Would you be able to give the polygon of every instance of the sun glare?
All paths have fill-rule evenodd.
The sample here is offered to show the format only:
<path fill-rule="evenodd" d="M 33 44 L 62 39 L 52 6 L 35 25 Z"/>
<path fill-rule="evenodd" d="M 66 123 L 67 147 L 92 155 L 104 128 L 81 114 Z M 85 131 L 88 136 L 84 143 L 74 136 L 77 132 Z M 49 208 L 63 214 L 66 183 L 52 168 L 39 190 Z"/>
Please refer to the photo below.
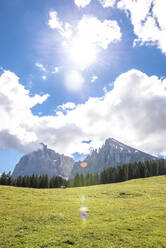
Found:
<path fill-rule="evenodd" d="M 81 69 L 85 69 L 88 66 L 95 62 L 96 58 L 96 52 L 95 45 L 94 45 L 87 41 L 80 38 L 76 38 L 78 39 L 73 39 L 71 43 L 70 50 L 69 48 L 70 57 L 74 63 L 78 65 Z"/>

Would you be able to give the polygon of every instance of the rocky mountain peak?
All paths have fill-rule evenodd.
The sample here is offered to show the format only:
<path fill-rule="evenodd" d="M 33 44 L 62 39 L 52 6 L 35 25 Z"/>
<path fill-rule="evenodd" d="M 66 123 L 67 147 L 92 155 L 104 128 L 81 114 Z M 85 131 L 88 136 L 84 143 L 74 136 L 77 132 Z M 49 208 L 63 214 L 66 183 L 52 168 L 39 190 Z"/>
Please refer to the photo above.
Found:
<path fill-rule="evenodd" d="M 113 167 L 124 164 L 131 163 L 148 160 L 156 159 L 155 157 L 146 153 L 140 151 L 124 144 L 118 141 L 113 138 L 107 138 L 105 142 L 102 147 L 97 150 L 99 151 L 93 151 L 84 161 L 89 165 L 85 168 L 81 168 L 80 163 L 75 163 L 72 170 L 72 176 L 73 176 L 77 173 L 84 173 L 82 174 L 91 173 L 98 173 L 109 167 Z"/>
<path fill-rule="evenodd" d="M 47 150 L 47 145 L 43 144 L 45 143 L 40 143 L 41 147 L 42 145 L 42 150 L 45 151 Z"/>
<path fill-rule="evenodd" d="M 122 149 L 125 145 L 125 147 L 128 146 L 120 142 L 113 138 L 108 138 L 107 140 L 106 138 L 105 144 L 101 147 L 108 147 L 112 148 L 113 147 L 117 149 L 117 148 L 122 147 Z"/>
<path fill-rule="evenodd" d="M 33 174 L 37 175 L 48 174 L 49 177 L 61 175 L 62 177 L 67 178 L 70 176 L 71 171 L 74 164 L 74 162 L 73 158 L 57 153 L 53 150 L 47 148 L 47 145 L 43 144 L 41 144 L 42 148 L 38 150 L 23 156 L 15 167 L 14 171 L 13 172 L 13 177 L 17 178 L 19 176 L 29 176 Z"/>
<path fill-rule="evenodd" d="M 84 160 L 87 164 L 86 168 L 82 168 L 80 165 L 80 162 L 76 162 L 70 157 L 57 153 L 49 148 L 44 144 L 41 143 L 41 149 L 33 152 L 22 157 L 19 162 L 15 167 L 13 174 L 13 177 L 15 177 L 35 174 L 37 175 L 48 174 L 49 177 L 56 176 L 61 176 L 65 178 L 72 177 L 77 173 L 84 173 L 82 174 L 91 173 L 99 173 L 105 169 L 111 167 L 113 167 L 124 164 L 131 163 L 148 160 L 156 159 L 156 157 L 140 151 L 124 144 L 112 138 L 108 138 L 105 142 L 101 148 L 93 150 L 92 153 L 87 156 Z"/>

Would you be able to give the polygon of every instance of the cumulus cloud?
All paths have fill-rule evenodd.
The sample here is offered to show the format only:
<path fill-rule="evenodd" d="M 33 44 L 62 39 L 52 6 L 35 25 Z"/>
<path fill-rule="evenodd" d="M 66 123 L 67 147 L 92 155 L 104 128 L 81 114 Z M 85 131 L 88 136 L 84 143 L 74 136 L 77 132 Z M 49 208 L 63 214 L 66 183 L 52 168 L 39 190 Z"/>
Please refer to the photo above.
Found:
<path fill-rule="evenodd" d="M 98 78 L 98 76 L 94 75 L 91 77 L 91 83 L 94 83 Z"/>
<path fill-rule="evenodd" d="M 59 19 L 58 14 L 56 11 L 53 11 L 49 13 L 49 17 L 48 24 L 51 29 L 57 29 L 64 38 L 69 38 L 71 36 L 72 32 L 71 25 L 67 22 L 63 22 Z"/>
<path fill-rule="evenodd" d="M 59 20 L 58 15 L 56 11 L 51 11 L 49 14 L 49 19 L 48 24 L 51 29 L 55 29 L 62 30 L 63 23 Z"/>
<path fill-rule="evenodd" d="M 36 116 L 31 113 L 31 108 L 37 104 L 44 102 L 49 95 L 30 97 L 29 92 L 19 83 L 19 79 L 15 74 L 8 71 L 4 72 L 0 78 L 0 148 L 7 149 L 11 148 L 20 151 L 29 151 L 35 147 L 41 142 L 46 144 L 50 147 L 58 152 L 70 155 L 76 152 L 88 154 L 90 147 L 97 148 L 103 144 L 104 140 L 108 137 L 112 137 L 120 141 L 149 153 L 156 153 L 166 155 L 165 141 L 166 131 L 166 79 L 161 79 L 156 76 L 149 76 L 142 72 L 137 70 L 131 70 L 122 74 L 115 80 L 113 90 L 106 92 L 103 97 L 90 98 L 83 104 L 76 105 L 70 102 L 62 105 L 58 115 L 54 116 Z M 90 144 L 81 142 L 84 140 L 91 140 Z M 63 109 L 67 109 L 66 114 L 63 113 Z"/>
<path fill-rule="evenodd" d="M 50 137 L 54 137 L 51 144 L 56 143 L 56 148 L 60 151 L 63 146 L 63 151 L 68 154 L 71 154 L 75 152 L 86 153 L 89 151 L 90 146 L 96 148 L 102 145 L 104 141 L 107 137 L 113 137 L 125 143 L 147 152 L 152 153 L 159 153 L 166 154 L 165 143 L 166 127 L 166 111 L 165 107 L 166 103 L 166 93 L 165 89 L 166 85 L 166 80 L 162 80 L 154 76 L 149 77 L 148 75 L 137 70 L 132 70 L 119 76 L 115 81 L 113 90 L 106 93 L 103 97 L 97 98 L 91 98 L 84 104 L 77 105 L 74 110 L 68 111 L 66 115 L 57 116 L 56 119 L 49 117 L 50 121 L 46 118 L 54 135 Z M 81 140 L 92 140 L 91 144 L 81 144 Z M 71 128 L 72 138 L 69 134 Z M 64 137 L 65 143 L 62 141 Z M 42 126 L 46 126 L 44 123 Z M 66 141 L 68 145 L 65 145 Z"/>
<path fill-rule="evenodd" d="M 88 6 L 91 1 L 92 0 L 74 0 L 74 3 L 79 7 L 83 8 L 87 6 L 87 4 Z"/>
<path fill-rule="evenodd" d="M 22 142 L 21 141 L 17 136 L 17 135 L 10 134 L 9 130 L 2 130 L 4 131 L 0 131 L 0 149 L 4 150 L 7 149 L 14 150 L 25 153 L 28 153 L 32 151 L 37 150 L 41 148 L 40 144 L 39 144 L 36 142 L 30 142 L 26 143 Z"/>
<path fill-rule="evenodd" d="M 35 143 L 37 140 L 35 133 L 29 132 L 23 127 L 24 123 L 28 123 L 32 121 L 34 125 L 34 123 L 37 118 L 32 114 L 31 109 L 33 107 L 37 104 L 41 104 L 48 98 L 47 94 L 42 96 L 38 95 L 31 97 L 29 95 L 29 91 L 24 88 L 19 82 L 19 78 L 13 73 L 9 71 L 4 71 L 0 77 L 0 116 L 1 120 L 0 125 L 0 137 L 3 137 L 0 144 L 0 148 L 11 148 L 12 145 L 13 149 L 15 143 L 15 149 L 22 151 L 29 151 L 31 146 L 34 150 Z M 38 146 L 38 141 L 35 145 Z M 17 148 L 20 147 L 20 149 Z"/>
<path fill-rule="evenodd" d="M 120 28 L 117 22 L 112 20 L 104 20 L 103 22 L 101 21 L 96 17 L 87 16 L 83 16 L 83 17 L 79 22 L 77 26 L 78 34 L 79 38 L 80 36 L 82 40 L 87 39 L 88 39 L 89 43 L 95 44 L 104 49 L 106 49 L 110 43 L 118 41 L 121 39 L 121 35 Z"/>
<path fill-rule="evenodd" d="M 117 0 L 98 0 L 103 7 L 103 8 L 112 7 L 115 5 L 116 1 Z"/>
<path fill-rule="evenodd" d="M 80 41 L 88 41 L 89 44 L 95 44 L 101 47 L 102 48 L 106 49 L 111 42 L 115 42 L 120 40 L 121 39 L 121 35 L 120 28 L 117 22 L 113 20 L 108 20 L 100 21 L 97 17 L 89 16 L 84 15 L 82 18 L 75 27 L 71 26 L 69 23 L 65 23 L 59 20 L 57 12 L 53 11 L 55 12 L 50 12 L 50 18 L 48 22 L 48 25 L 53 29 L 57 29 L 64 39 L 62 43 L 65 46 L 69 45 L 68 44 L 68 39 L 70 38 L 74 39 L 79 38 Z"/>
<path fill-rule="evenodd" d="M 165 16 L 166 2 L 162 0 L 141 0 L 137 1 L 129 0 L 120 0 L 117 5 L 120 9 L 124 10 L 130 15 L 132 24 L 133 24 L 134 28 L 134 32 L 137 36 L 138 38 L 134 41 L 134 45 L 138 44 L 143 45 L 143 44 L 150 45 L 157 45 L 165 55 L 166 53 L 166 20 Z"/>

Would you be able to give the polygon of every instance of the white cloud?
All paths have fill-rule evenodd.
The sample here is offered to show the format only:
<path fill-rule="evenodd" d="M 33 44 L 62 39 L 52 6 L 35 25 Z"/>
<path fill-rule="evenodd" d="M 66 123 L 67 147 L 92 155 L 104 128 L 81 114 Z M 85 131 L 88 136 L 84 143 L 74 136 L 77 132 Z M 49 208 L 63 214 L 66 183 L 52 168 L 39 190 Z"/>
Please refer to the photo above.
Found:
<path fill-rule="evenodd" d="M 47 76 L 43 75 L 42 78 L 44 80 L 48 79 L 47 78 Z"/>
<path fill-rule="evenodd" d="M 74 0 L 74 3 L 79 7 L 83 8 L 88 5 L 90 5 L 88 4 L 92 1 L 90 0 Z"/>
<path fill-rule="evenodd" d="M 48 95 L 44 95 L 42 96 L 36 95 L 32 97 L 29 96 L 29 91 L 24 88 L 19 82 L 19 78 L 13 73 L 9 71 L 4 71 L 0 78 L 0 116 L 1 120 L 0 125 L 0 138 L 1 136 L 0 148 L 3 149 L 7 148 L 16 149 L 22 151 L 29 151 L 31 146 L 33 150 L 35 146 L 38 147 L 38 143 L 36 143 L 37 139 L 36 135 L 32 132 L 27 130 L 24 126 L 24 124 L 32 122 L 34 126 L 35 121 L 37 121 L 37 117 L 33 115 L 30 109 L 37 104 L 42 104 L 48 97 Z"/>
<path fill-rule="evenodd" d="M 54 71 L 53 69 L 52 74 L 55 74 L 59 72 L 60 68 L 61 67 L 56 67 L 58 66 L 54 67 Z"/>
<path fill-rule="evenodd" d="M 70 38 L 78 39 L 83 42 L 83 41 L 90 44 L 95 44 L 105 49 L 106 49 L 111 42 L 115 42 L 120 40 L 121 39 L 121 35 L 120 28 L 117 22 L 112 20 L 108 20 L 100 21 L 97 17 L 89 16 L 84 15 L 83 17 L 78 23 L 75 27 L 71 26 L 68 22 L 63 22 L 59 20 L 57 12 L 53 11 L 55 12 L 50 12 L 50 18 L 48 22 L 48 25 L 53 29 L 57 29 L 61 35 L 65 40 L 63 40 L 62 45 L 63 43 L 65 47 L 69 41 L 66 41 Z M 72 34 L 74 34 L 73 36 L 72 38 Z"/>
<path fill-rule="evenodd" d="M 68 22 L 63 22 L 59 19 L 58 14 L 56 11 L 53 11 L 49 13 L 49 17 L 48 24 L 51 29 L 57 29 L 64 38 L 68 39 L 72 35 L 72 31 L 71 26 Z"/>
<path fill-rule="evenodd" d="M 81 90 L 84 83 L 84 79 L 79 71 L 73 70 L 71 71 L 70 71 L 66 74 L 65 83 L 66 86 L 68 90 L 72 91 L 76 91 Z"/>
<path fill-rule="evenodd" d="M 115 5 L 116 1 L 117 0 L 98 0 L 103 7 L 103 8 L 112 7 Z"/>
<path fill-rule="evenodd" d="M 161 80 L 154 76 L 150 77 L 143 73 L 137 70 L 132 70 L 119 76 L 115 81 L 113 90 L 106 93 L 104 97 L 98 98 L 91 98 L 84 104 L 77 105 L 74 110 L 68 111 L 66 115 L 61 114 L 54 119 L 50 117 L 45 119 L 45 123 L 49 123 L 50 128 L 47 133 L 44 131 L 42 132 L 45 139 L 49 140 L 52 147 L 56 142 L 56 150 L 69 154 L 76 152 L 87 153 L 90 147 L 94 147 L 95 148 L 101 145 L 107 137 L 113 137 L 125 143 L 150 153 L 155 153 L 166 154 L 165 144 L 166 126 L 166 108 L 166 93 L 165 88 L 166 84 L 166 80 Z M 81 144 L 81 140 L 92 140 L 91 144 Z M 54 133 L 54 139 L 51 140 L 47 137 L 52 135 L 49 131 Z M 49 126 L 48 125 L 43 124 L 42 126 Z"/>
<path fill-rule="evenodd" d="M 53 11 L 49 13 L 49 19 L 48 24 L 51 29 L 55 29 L 62 30 L 62 27 L 63 23 L 59 20 L 58 15 L 56 11 Z"/>
<path fill-rule="evenodd" d="M 72 102 L 68 102 L 64 104 L 58 106 L 57 108 L 61 110 L 69 110 L 70 109 L 71 110 L 76 108 L 76 104 Z"/>
<path fill-rule="evenodd" d="M 96 17 L 92 16 L 84 15 L 81 20 L 78 21 L 78 23 L 72 26 L 70 23 L 61 21 L 58 16 L 57 12 L 53 11 L 54 12 L 50 12 L 50 18 L 47 24 L 53 29 L 57 29 L 62 39 L 61 44 L 65 51 L 70 63 L 71 62 L 75 64 L 79 70 L 83 70 L 89 66 L 97 61 L 97 55 L 101 49 L 107 49 L 110 43 L 118 42 L 121 38 L 120 28 L 116 20 L 105 20 L 101 21 Z M 86 1 L 80 1 L 79 3 L 82 4 Z"/>
<path fill-rule="evenodd" d="M 94 83 L 98 78 L 98 76 L 94 75 L 91 77 L 91 83 Z"/>
<path fill-rule="evenodd" d="M 43 64 L 36 62 L 35 65 L 37 67 L 43 72 L 48 73 L 46 74 L 50 73 L 55 74 L 59 72 L 60 71 L 60 67 L 56 66 L 55 66 L 53 70 L 51 68 L 47 68 L 46 70 L 46 68 Z M 46 81 L 47 77 L 46 75 L 42 75 L 41 77 L 44 81 L 45 79 Z"/>
<path fill-rule="evenodd" d="M 0 149 L 3 150 L 9 149 L 14 150 L 21 152 L 29 152 L 40 149 L 40 144 L 39 144 L 36 142 L 26 142 L 19 139 L 17 134 L 14 134 L 16 135 L 10 133 L 9 130 L 3 130 L 1 131 L 0 132 Z"/>
<path fill-rule="evenodd" d="M 63 25 L 63 29 L 61 33 L 61 34 L 64 38 L 69 39 L 71 37 L 72 33 L 72 29 L 71 25 L 67 22 L 66 21 Z"/>
<path fill-rule="evenodd" d="M 106 49 L 110 43 L 118 41 L 121 39 L 121 35 L 120 28 L 117 22 L 113 20 L 107 20 L 101 21 L 96 17 L 84 15 L 77 25 L 73 26 L 72 26 L 67 22 L 63 22 L 59 20 L 57 12 L 53 11 L 55 12 L 50 12 L 50 18 L 48 22 L 48 25 L 53 29 L 57 29 L 61 35 L 64 39 L 62 43 L 63 46 L 71 45 L 72 44 L 68 44 L 69 40 L 69 38 L 72 39 L 78 39 L 83 42 L 85 42 L 89 44 L 95 44 L 101 47 L 102 48 Z"/>
<path fill-rule="evenodd" d="M 77 26 L 78 32 L 78 38 L 79 36 L 81 40 L 85 40 L 89 42 L 91 44 L 95 44 L 104 49 L 106 49 L 110 43 L 118 41 L 121 39 L 121 34 L 120 29 L 116 21 L 108 20 L 100 21 L 97 17 L 85 16 L 79 21 L 79 22 Z"/>
<path fill-rule="evenodd" d="M 120 0 L 118 3 L 118 7 L 123 10 L 124 10 L 129 13 L 131 17 L 131 21 L 134 27 L 134 32 L 137 36 L 138 38 L 134 41 L 134 45 L 138 44 L 143 45 L 143 44 L 150 45 L 157 45 L 165 55 L 166 53 L 166 20 L 165 16 L 166 2 L 162 0 L 141 0 L 137 1 L 127 0 Z"/>
<path fill-rule="evenodd" d="M 38 67 L 41 71 L 46 72 L 46 69 L 43 64 L 37 62 L 36 61 L 35 66 Z"/>
<path fill-rule="evenodd" d="M 156 153 L 166 155 L 165 141 L 166 133 L 166 79 L 160 79 L 156 76 L 149 76 L 137 70 L 131 70 L 121 75 L 115 80 L 113 90 L 107 92 L 103 97 L 89 98 L 87 102 L 76 106 L 72 103 L 67 103 L 62 105 L 62 109 L 68 109 L 65 116 L 61 110 L 56 116 L 36 116 L 31 113 L 31 108 L 37 104 L 44 102 L 49 95 L 30 97 L 29 92 L 20 84 L 17 76 L 13 73 L 6 71 L 0 76 L 0 148 L 7 149 L 9 148 L 27 152 L 36 147 L 38 143 L 42 142 L 58 152 L 70 155 L 75 152 L 83 153 L 87 153 L 90 147 L 96 148 L 102 145 L 104 141 L 107 137 L 112 137 L 137 148 L 150 153 Z M 91 144 L 82 143 L 82 140 L 92 140 Z"/>

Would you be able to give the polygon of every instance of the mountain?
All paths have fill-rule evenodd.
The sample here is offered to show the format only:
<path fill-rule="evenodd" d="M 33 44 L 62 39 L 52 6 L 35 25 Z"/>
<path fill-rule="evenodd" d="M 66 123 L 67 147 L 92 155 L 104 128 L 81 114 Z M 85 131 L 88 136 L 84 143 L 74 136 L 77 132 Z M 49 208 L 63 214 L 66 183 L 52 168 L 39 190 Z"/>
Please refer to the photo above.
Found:
<path fill-rule="evenodd" d="M 70 175 L 72 168 L 74 164 L 74 160 L 70 157 L 62 155 L 61 155 L 50 149 L 48 149 L 46 145 L 42 144 L 43 148 L 31 153 L 26 155 L 22 157 L 17 165 L 16 165 L 12 175 L 15 179 L 19 176 L 29 176 L 33 174 L 40 175 L 44 174 L 48 174 L 49 177 L 56 176 L 61 176 L 67 179 Z"/>
<path fill-rule="evenodd" d="M 156 157 L 140 151 L 124 144 L 112 138 L 108 138 L 105 142 L 105 144 L 97 151 L 98 150 L 91 151 L 93 152 L 89 155 L 87 157 L 84 161 L 87 165 L 87 166 L 83 168 L 80 166 L 82 162 L 76 162 L 73 167 L 71 173 L 71 177 L 72 177 L 77 173 L 84 173 L 82 174 L 91 173 L 98 173 L 102 171 L 106 168 L 113 167 L 124 164 L 142 161 L 157 159 Z"/>
<path fill-rule="evenodd" d="M 13 174 L 13 177 L 16 178 L 19 176 L 26 176 L 34 174 L 38 175 L 46 174 L 50 177 L 55 176 L 61 176 L 65 178 L 72 177 L 77 173 L 84 173 L 82 174 L 91 173 L 98 173 L 104 170 L 105 168 L 117 166 L 123 164 L 131 163 L 135 162 L 156 159 L 158 158 L 128 146 L 112 138 L 108 138 L 103 146 L 97 150 L 92 151 L 83 162 L 88 166 L 83 168 L 80 166 L 81 162 L 76 162 L 70 157 L 63 155 L 59 154 L 52 150 L 47 148 L 47 146 L 43 144 L 43 148 L 22 157 L 19 162 L 15 167 Z"/>

